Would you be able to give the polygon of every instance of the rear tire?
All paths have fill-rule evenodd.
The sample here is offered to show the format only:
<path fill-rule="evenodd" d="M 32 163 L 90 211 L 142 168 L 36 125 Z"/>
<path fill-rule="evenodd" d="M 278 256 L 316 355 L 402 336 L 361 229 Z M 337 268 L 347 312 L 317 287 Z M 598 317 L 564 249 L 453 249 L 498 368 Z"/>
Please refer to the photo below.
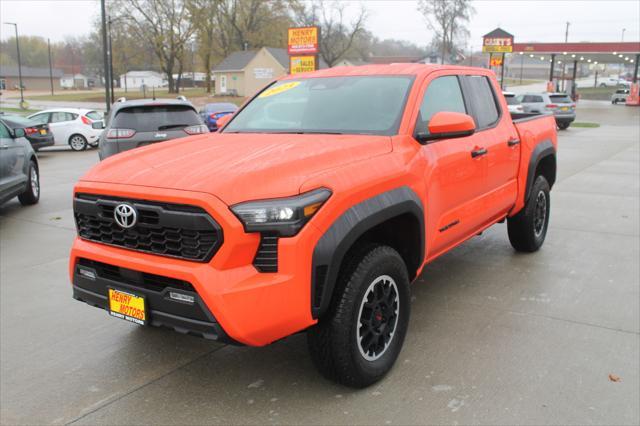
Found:
<path fill-rule="evenodd" d="M 69 144 L 72 150 L 77 151 L 82 151 L 86 150 L 87 146 L 88 146 L 87 139 L 83 136 L 79 134 L 75 134 L 69 137 Z"/>
<path fill-rule="evenodd" d="M 508 234 L 510 242 L 514 249 L 521 252 L 534 252 L 538 250 L 544 242 L 547 232 L 550 214 L 550 188 L 548 182 L 544 176 L 538 175 L 535 180 L 528 199 L 524 207 L 519 213 L 512 217 L 508 218 Z"/>
<path fill-rule="evenodd" d="M 564 123 L 558 123 L 558 128 L 561 130 L 566 130 L 570 125 L 571 124 L 566 122 Z"/>
<path fill-rule="evenodd" d="M 29 166 L 27 188 L 22 194 L 18 195 L 19 202 L 23 205 L 32 205 L 38 203 L 40 195 L 40 189 L 39 172 L 35 162 L 32 159 Z"/>
<path fill-rule="evenodd" d="M 362 247 L 349 255 L 345 260 L 347 266 L 342 270 L 337 282 L 334 299 L 328 311 L 315 326 L 308 330 L 308 346 L 312 360 L 323 376 L 350 387 L 361 388 L 368 386 L 380 380 L 393 366 L 401 350 L 406 333 L 410 314 L 410 300 L 409 279 L 405 263 L 396 250 L 386 246 L 372 244 Z"/>

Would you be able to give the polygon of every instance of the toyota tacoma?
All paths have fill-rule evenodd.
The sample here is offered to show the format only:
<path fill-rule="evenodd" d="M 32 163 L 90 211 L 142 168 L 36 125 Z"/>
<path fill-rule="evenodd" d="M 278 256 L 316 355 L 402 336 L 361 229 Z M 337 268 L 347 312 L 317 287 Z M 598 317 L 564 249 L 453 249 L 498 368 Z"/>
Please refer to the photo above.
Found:
<path fill-rule="evenodd" d="M 497 223 L 507 221 L 508 238 L 516 251 L 535 252 L 545 241 L 550 211 L 550 191 L 556 179 L 557 132 L 553 115 L 511 114 L 492 71 L 478 68 L 411 64 L 393 64 L 328 69 L 279 79 L 255 95 L 235 114 L 223 118 L 220 133 L 198 135 L 128 151 L 106 159 L 85 174 L 74 188 L 74 212 L 77 229 L 69 266 L 74 298 L 107 311 L 112 316 L 143 325 L 165 326 L 178 332 L 226 342 L 254 346 L 266 345 L 305 330 L 312 360 L 324 376 L 351 387 L 365 387 L 379 380 L 391 369 L 403 345 L 410 317 L 410 283 L 418 277 L 426 264 Z"/>

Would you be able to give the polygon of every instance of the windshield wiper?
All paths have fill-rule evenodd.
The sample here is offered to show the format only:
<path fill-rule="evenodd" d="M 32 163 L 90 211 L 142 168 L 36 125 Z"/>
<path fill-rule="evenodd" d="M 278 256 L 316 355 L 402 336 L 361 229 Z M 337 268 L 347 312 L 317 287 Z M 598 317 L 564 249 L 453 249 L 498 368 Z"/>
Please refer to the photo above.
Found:
<path fill-rule="evenodd" d="M 296 131 L 281 131 L 271 132 L 269 133 L 286 134 L 317 134 L 336 135 L 341 135 L 345 134 L 341 132 L 327 131 L 305 131 L 300 130 Z"/>
<path fill-rule="evenodd" d="M 158 130 L 164 130 L 176 128 L 181 128 L 188 127 L 188 124 L 169 124 L 171 125 L 166 125 L 158 126 Z"/>

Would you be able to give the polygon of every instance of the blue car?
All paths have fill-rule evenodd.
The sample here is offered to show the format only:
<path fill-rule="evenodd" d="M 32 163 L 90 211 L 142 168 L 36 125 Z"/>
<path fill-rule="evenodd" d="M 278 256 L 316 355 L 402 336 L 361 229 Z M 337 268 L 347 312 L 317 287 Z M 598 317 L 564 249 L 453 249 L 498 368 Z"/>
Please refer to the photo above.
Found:
<path fill-rule="evenodd" d="M 217 131 L 217 120 L 222 117 L 226 115 L 235 113 L 238 109 L 237 105 L 230 103 L 211 103 L 206 105 L 200 112 L 203 122 L 208 127 L 211 132 Z"/>

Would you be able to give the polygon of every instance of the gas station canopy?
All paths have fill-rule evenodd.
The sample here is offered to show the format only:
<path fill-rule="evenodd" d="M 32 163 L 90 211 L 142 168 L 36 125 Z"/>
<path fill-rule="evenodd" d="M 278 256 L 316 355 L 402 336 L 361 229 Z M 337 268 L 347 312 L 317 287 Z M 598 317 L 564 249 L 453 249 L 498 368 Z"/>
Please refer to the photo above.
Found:
<path fill-rule="evenodd" d="M 634 64 L 638 61 L 640 54 L 640 42 L 585 42 L 575 43 L 514 43 L 512 52 L 517 53 L 535 55 L 554 55 L 559 59 L 563 58 L 567 61 L 577 61 L 597 64 L 620 63 Z"/>

